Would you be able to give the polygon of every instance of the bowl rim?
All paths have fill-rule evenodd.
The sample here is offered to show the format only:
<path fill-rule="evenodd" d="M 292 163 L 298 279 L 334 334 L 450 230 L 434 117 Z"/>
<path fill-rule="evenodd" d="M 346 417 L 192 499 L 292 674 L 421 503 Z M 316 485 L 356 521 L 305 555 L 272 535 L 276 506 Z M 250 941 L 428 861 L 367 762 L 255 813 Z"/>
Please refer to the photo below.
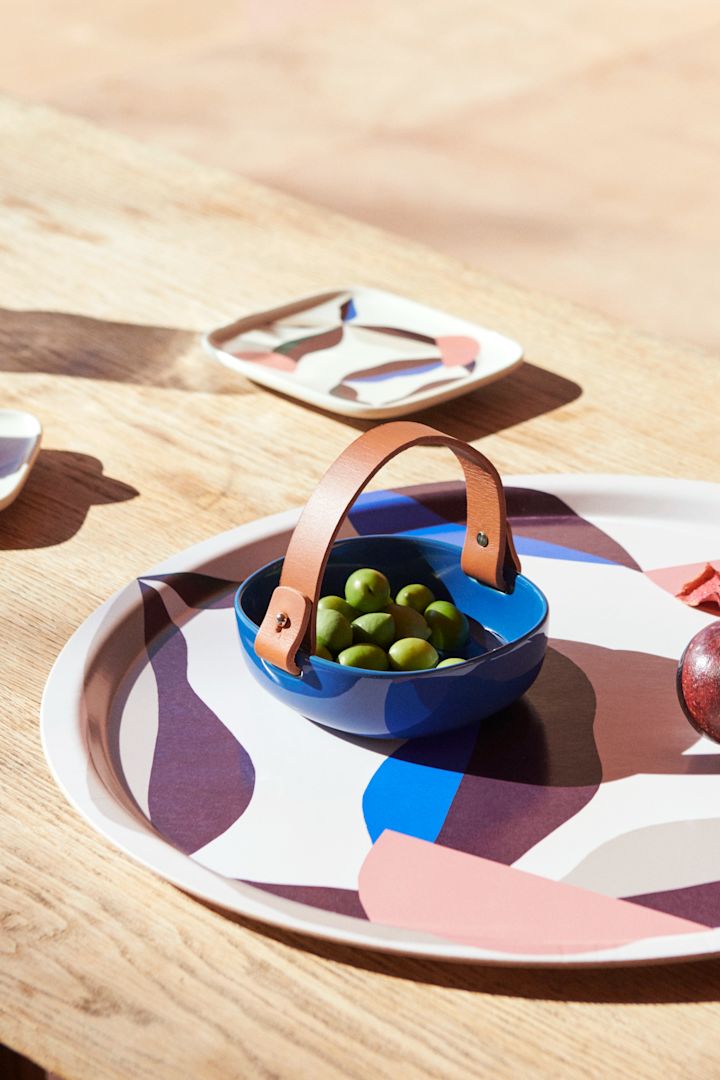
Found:
<path fill-rule="evenodd" d="M 550 608 L 548 599 L 538 585 L 521 572 L 516 578 L 522 580 L 541 601 L 544 610 L 536 622 L 520 636 L 480 655 L 448 667 L 406 671 L 387 670 L 381 671 L 340 664 L 309 653 L 303 648 L 298 649 L 298 656 L 313 666 L 335 671 L 339 668 L 350 674 L 358 674 L 364 677 L 379 678 L 410 676 L 418 678 L 436 676 L 450 676 L 456 672 L 460 674 L 469 665 L 480 666 L 491 657 L 495 658 L 512 650 L 520 643 L 527 640 L 547 623 Z M 339 538 L 333 544 L 331 550 L 358 540 L 413 541 L 455 553 L 459 562 L 460 550 L 457 546 L 436 538 L 398 534 L 373 533 Z M 259 626 L 243 611 L 242 596 L 254 580 L 271 567 L 283 562 L 284 555 L 271 560 L 248 575 L 235 591 L 233 602 L 236 617 L 256 636 Z M 283 671 L 266 661 L 262 661 L 275 670 Z"/>

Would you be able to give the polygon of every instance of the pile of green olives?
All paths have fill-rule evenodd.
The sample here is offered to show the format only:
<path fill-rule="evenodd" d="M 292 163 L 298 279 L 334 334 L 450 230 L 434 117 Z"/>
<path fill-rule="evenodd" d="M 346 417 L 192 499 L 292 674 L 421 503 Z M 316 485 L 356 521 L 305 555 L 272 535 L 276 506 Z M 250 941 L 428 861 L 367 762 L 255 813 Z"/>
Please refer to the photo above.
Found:
<path fill-rule="evenodd" d="M 345 583 L 344 596 L 326 595 L 319 600 L 316 621 L 316 655 L 343 665 L 377 671 L 419 671 L 462 663 L 463 659 L 451 654 L 463 647 L 469 639 L 469 624 L 466 616 L 452 603 L 436 599 L 432 591 L 424 584 L 409 584 L 400 589 L 393 602 L 389 581 L 382 572 L 371 568 L 354 570 Z"/>

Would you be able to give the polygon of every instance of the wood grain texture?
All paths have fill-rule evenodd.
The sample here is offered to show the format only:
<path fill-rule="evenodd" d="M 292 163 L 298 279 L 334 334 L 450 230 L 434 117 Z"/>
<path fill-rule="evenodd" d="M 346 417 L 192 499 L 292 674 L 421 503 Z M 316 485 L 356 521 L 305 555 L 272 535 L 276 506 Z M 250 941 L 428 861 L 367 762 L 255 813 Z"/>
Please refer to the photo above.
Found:
<path fill-rule="evenodd" d="M 0 517 L 1 607 L 3 613 L 0 850 L 0 1039 L 71 1080 L 140 1077 L 461 1077 L 717 1076 L 720 964 L 712 962 L 648 970 L 528 973 L 398 959 L 315 943 L 229 918 L 198 903 L 120 855 L 80 820 L 55 786 L 44 763 L 38 735 L 38 707 L 48 668 L 69 635 L 102 599 L 161 558 L 221 530 L 304 501 L 327 464 L 363 425 L 322 414 L 259 388 L 214 364 L 199 348 L 196 332 L 295 294 L 354 280 L 394 289 L 505 331 L 526 344 L 528 363 L 500 383 L 422 415 L 424 421 L 477 444 L 503 472 L 568 471 L 644 472 L 720 481 L 717 429 L 718 370 L 712 356 L 647 338 L 558 300 L 511 287 L 421 247 L 47 110 L 1 101 L 0 259 L 2 404 L 32 409 L 45 423 L 44 450 L 20 500 Z M 448 478 L 457 468 L 448 451 L 415 450 L 391 463 L 378 483 Z"/>
<path fill-rule="evenodd" d="M 715 298 L 720 225 L 718 142 L 720 22 L 714 0 L 548 0 L 540 6 L 529 0 L 403 0 L 399 2 L 334 0 L 207 0 L 203 4 L 109 0 L 91 7 L 76 0 L 6 0 L 3 11 L 8 32 L 0 43 L 0 87 L 83 115 L 104 125 L 226 168 L 425 242 L 530 287 L 553 291 L 659 334 L 720 348 L 720 326 Z"/>

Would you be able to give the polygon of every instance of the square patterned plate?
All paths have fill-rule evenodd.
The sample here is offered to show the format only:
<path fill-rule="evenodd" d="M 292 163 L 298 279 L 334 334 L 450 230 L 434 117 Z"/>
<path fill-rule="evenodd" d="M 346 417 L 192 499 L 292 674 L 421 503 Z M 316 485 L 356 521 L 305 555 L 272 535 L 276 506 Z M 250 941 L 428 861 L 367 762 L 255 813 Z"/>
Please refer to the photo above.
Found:
<path fill-rule="evenodd" d="M 406 415 L 467 393 L 510 373 L 522 360 L 522 347 L 496 332 L 397 295 L 363 286 L 351 286 L 297 299 L 272 309 L 245 316 L 229 325 L 212 331 L 204 339 L 205 346 L 220 362 L 259 383 L 326 410 L 359 418 L 378 419 Z"/>

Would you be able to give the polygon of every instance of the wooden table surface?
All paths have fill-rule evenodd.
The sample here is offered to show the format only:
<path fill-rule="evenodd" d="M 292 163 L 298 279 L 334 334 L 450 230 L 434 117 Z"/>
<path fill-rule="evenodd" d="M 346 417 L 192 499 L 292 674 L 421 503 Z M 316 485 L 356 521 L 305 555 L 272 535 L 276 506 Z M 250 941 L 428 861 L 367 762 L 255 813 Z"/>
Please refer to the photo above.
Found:
<path fill-rule="evenodd" d="M 0 951 L 0 1039 L 68 1078 L 305 1076 L 322 1077 L 713 1076 L 719 1071 L 720 962 L 627 970 L 526 972 L 400 959 L 314 942 L 215 913 L 122 856 L 78 818 L 54 785 L 42 756 L 38 728 L 39 699 L 50 665 L 72 631 L 107 596 L 158 560 L 220 530 L 303 502 L 325 465 L 363 426 L 285 400 L 213 365 L 198 345 L 197 331 L 287 296 L 353 280 L 390 288 L 505 331 L 525 343 L 527 363 L 507 379 L 422 417 L 482 447 L 503 472 L 634 472 L 720 481 L 720 443 L 717 437 L 718 365 L 708 354 L 644 337 L 555 299 L 512 288 L 431 251 L 44 109 L 1 101 L 0 353 L 2 405 L 35 411 L 45 426 L 44 450 L 20 500 L 0 517 L 2 647 Z M 414 451 L 391 465 L 378 482 L 412 482 L 455 475 L 446 451 Z"/>
<path fill-rule="evenodd" d="M 660 335 L 720 349 L 716 278 L 720 230 L 719 135 L 720 89 L 718 0 L 542 0 L 406 0 L 390 4 L 385 0 L 206 0 L 201 4 L 138 0 L 2 0 L 4 34 L 0 38 L 0 91 L 53 105 L 129 135 L 167 147 L 411 237 L 525 286 L 557 293 Z"/>

